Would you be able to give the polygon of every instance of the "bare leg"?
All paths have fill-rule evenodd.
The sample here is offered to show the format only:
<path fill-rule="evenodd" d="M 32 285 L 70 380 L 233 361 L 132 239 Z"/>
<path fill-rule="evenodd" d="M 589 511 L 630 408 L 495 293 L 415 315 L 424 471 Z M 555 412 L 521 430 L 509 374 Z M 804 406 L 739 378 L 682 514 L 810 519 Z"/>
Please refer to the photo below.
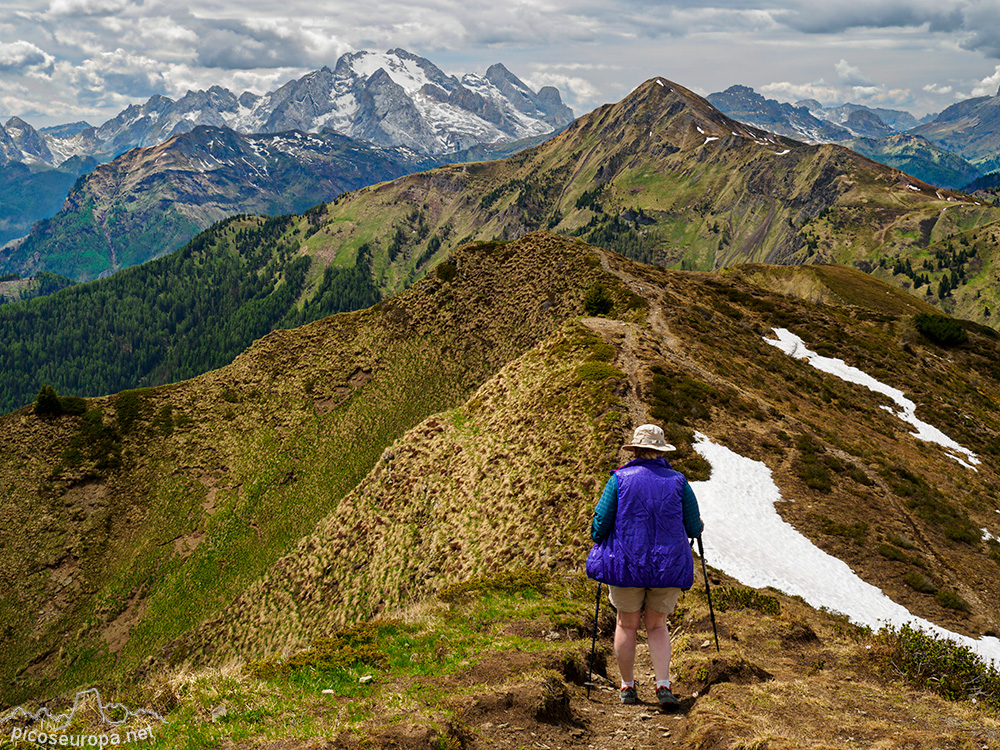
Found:
<path fill-rule="evenodd" d="M 634 668 L 636 649 L 636 639 L 641 617 L 640 611 L 626 613 L 618 610 L 614 646 L 615 654 L 621 676 L 622 681 L 627 683 L 634 681 Z"/>
<path fill-rule="evenodd" d="M 656 679 L 669 681 L 670 677 L 671 644 L 669 630 L 666 623 L 668 615 L 646 607 L 644 619 L 650 656 Z M 616 634 L 616 656 L 617 654 L 617 632 Z M 634 640 L 633 642 L 633 662 L 634 660 Z"/>

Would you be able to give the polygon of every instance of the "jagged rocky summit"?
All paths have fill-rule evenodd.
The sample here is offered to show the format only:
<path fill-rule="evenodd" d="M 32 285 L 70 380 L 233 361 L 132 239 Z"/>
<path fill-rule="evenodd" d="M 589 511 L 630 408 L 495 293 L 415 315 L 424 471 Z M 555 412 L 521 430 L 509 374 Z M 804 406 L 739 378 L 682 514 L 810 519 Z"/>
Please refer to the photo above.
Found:
<path fill-rule="evenodd" d="M 559 91 L 550 85 L 535 91 L 499 63 L 490 67 L 484 75 L 466 74 L 459 78 L 445 73 L 428 60 L 398 48 L 382 53 L 363 51 L 342 55 L 333 68 L 323 67 L 262 96 L 247 91 L 239 95 L 217 85 L 205 91 L 190 91 L 178 101 L 158 94 L 140 105 L 132 105 L 98 127 L 36 130 L 23 120 L 13 118 L 0 127 L 0 164 L 12 161 L 57 165 L 74 156 L 95 156 L 103 162 L 136 147 L 150 147 L 201 125 L 229 128 L 244 134 L 275 133 L 295 130 L 318 133 L 325 130 L 391 147 L 402 146 L 421 154 L 451 153 L 481 144 L 514 141 L 555 131 L 574 120 L 573 111 L 562 102 Z"/>

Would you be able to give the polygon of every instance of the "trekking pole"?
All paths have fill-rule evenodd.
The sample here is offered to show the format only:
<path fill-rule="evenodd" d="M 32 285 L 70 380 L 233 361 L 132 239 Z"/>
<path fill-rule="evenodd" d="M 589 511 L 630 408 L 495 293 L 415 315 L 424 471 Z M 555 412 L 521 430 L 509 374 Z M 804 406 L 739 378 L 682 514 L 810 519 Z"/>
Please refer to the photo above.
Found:
<path fill-rule="evenodd" d="M 596 602 L 592 643 L 588 680 L 585 684 L 587 691 L 587 698 L 589 699 L 591 689 L 594 685 L 592 681 L 593 667 L 595 656 L 596 639 L 598 626 L 598 619 L 601 590 L 601 581 L 598 585 Z"/>
<path fill-rule="evenodd" d="M 702 564 L 710 615 L 717 652 L 720 652 L 719 640 L 717 631 L 716 622 L 710 591 L 709 579 L 705 559 L 702 540 L 700 534 L 696 539 L 698 547 L 698 551 Z"/>

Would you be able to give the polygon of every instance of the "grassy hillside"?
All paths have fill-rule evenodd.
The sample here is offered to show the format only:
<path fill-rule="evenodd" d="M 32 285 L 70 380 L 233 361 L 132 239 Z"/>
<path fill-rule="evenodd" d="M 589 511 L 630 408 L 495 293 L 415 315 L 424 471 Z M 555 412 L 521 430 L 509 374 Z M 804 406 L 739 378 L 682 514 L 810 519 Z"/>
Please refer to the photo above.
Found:
<path fill-rule="evenodd" d="M 544 234 L 510 245 L 490 245 L 458 251 L 435 275 L 399 297 L 362 312 L 327 318 L 299 329 L 270 333 L 228 367 L 180 384 L 90 400 L 73 414 L 38 416 L 29 408 L 4 417 L 5 450 L 0 457 L 3 528 L 22 530 L 3 544 L 1 624 L 8 645 L 0 656 L 5 695 L 14 700 L 54 683 L 65 685 L 97 678 L 113 667 L 130 668 L 225 605 L 287 551 L 370 471 L 386 446 L 430 414 L 460 405 L 483 381 L 579 311 L 587 288 L 603 274 L 587 247 Z"/>
<path fill-rule="evenodd" d="M 365 312 L 339 315 L 266 337 L 230 366 L 185 383 L 90 401 L 84 417 L 40 418 L 25 410 L 2 419 L 12 447 L 2 460 L 4 551 L 5 696 L 10 704 L 92 683 L 160 706 L 177 721 L 162 735 L 174 744 L 283 742 L 294 748 L 328 737 L 335 746 L 450 743 L 507 747 L 534 741 L 569 746 L 606 743 L 621 728 L 643 748 L 670 736 L 696 747 L 822 747 L 824 742 L 873 741 L 898 727 L 900 746 L 932 747 L 944 736 L 992 741 L 996 720 L 989 705 L 947 704 L 930 694 L 940 675 L 908 668 L 905 638 L 871 634 L 774 592 L 732 592 L 721 612 L 723 654 L 707 652 L 706 604 L 693 592 L 675 616 L 677 679 L 686 704 L 680 720 L 657 716 L 640 723 L 584 700 L 579 683 L 594 591 L 581 577 L 592 505 L 634 424 L 662 422 L 679 451 L 673 463 L 694 480 L 710 479 L 710 466 L 692 450 L 694 430 L 768 467 L 787 502 L 778 508 L 785 521 L 916 614 L 971 637 L 1000 633 L 1000 548 L 979 530 L 1000 536 L 996 502 L 1000 335 L 975 323 L 956 324 L 967 340 L 944 349 L 920 332 L 914 320 L 934 307 L 862 272 L 838 266 L 784 267 L 753 265 L 711 274 L 656 269 L 543 232 L 517 241 L 466 247 L 414 288 Z M 913 398 L 919 415 L 980 456 L 977 472 L 961 466 L 936 445 L 919 441 L 871 392 L 816 370 L 763 342 L 773 327 L 787 327 L 818 353 L 841 358 Z M 830 717 L 832 704 L 862 709 Z M 225 721 L 210 720 L 220 703 L 228 706 Z M 597 704 L 616 700 L 602 689 Z"/>

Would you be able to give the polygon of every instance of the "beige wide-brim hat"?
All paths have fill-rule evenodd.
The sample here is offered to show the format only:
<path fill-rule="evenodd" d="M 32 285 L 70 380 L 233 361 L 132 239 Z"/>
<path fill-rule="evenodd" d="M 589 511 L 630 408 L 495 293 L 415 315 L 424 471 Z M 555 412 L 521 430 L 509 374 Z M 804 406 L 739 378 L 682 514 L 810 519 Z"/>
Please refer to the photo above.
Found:
<path fill-rule="evenodd" d="M 665 452 L 677 450 L 674 446 L 666 442 L 663 430 L 658 426 L 651 424 L 645 424 L 636 428 L 633 435 L 632 442 L 623 446 L 625 450 L 633 450 L 639 448 L 644 448 Z"/>

